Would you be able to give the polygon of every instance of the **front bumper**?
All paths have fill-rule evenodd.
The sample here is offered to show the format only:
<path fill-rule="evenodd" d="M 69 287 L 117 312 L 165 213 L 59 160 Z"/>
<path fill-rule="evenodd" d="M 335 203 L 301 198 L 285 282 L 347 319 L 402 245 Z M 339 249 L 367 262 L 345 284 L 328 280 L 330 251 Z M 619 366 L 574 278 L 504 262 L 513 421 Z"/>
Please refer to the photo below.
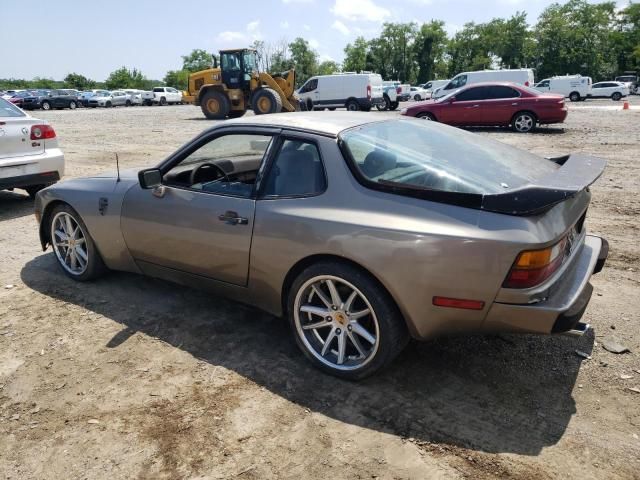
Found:
<path fill-rule="evenodd" d="M 578 323 L 582 317 L 590 300 L 593 288 L 589 282 L 591 276 L 601 271 L 607 259 L 609 250 L 608 243 L 605 239 L 594 236 L 587 236 L 577 259 L 552 289 L 547 298 L 537 303 L 524 305 L 493 302 L 481 328 L 485 331 L 524 333 L 540 333 L 544 334 L 566 332 L 572 330 Z"/>

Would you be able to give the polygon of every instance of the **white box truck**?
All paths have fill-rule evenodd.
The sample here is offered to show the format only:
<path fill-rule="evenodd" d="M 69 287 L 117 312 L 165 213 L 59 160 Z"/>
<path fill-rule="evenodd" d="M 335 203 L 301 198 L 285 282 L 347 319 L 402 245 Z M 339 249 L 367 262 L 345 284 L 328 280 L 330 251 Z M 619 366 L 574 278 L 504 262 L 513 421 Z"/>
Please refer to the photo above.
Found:
<path fill-rule="evenodd" d="M 592 86 L 592 81 L 591 77 L 586 77 L 579 75 L 568 75 L 564 76 L 558 76 L 541 80 L 534 87 L 537 91 L 561 94 L 569 98 L 572 102 L 583 100 L 591 94 Z"/>
<path fill-rule="evenodd" d="M 361 110 L 368 111 L 374 106 L 386 104 L 383 97 L 383 82 L 380 74 L 368 73 L 344 73 L 331 75 L 316 76 L 309 79 L 297 91 L 300 101 L 306 108 L 321 109 L 327 108 L 331 110 L 342 108 L 353 111 Z"/>
<path fill-rule="evenodd" d="M 503 69 L 501 70 L 485 70 L 470 72 L 463 72 L 457 75 L 453 78 L 445 85 L 437 89 L 432 92 L 432 98 L 437 99 L 455 91 L 460 88 L 470 84 L 486 82 L 510 82 L 523 85 L 528 87 L 534 85 L 534 73 L 532 69 Z"/>

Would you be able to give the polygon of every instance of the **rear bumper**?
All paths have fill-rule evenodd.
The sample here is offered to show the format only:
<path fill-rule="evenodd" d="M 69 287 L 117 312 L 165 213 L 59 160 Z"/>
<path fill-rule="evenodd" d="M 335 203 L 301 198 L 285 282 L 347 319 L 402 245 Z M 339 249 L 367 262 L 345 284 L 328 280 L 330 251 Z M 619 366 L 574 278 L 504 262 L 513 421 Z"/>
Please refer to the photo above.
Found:
<path fill-rule="evenodd" d="M 549 294 L 547 298 L 535 304 L 511 304 L 494 302 L 489 311 L 483 325 L 483 330 L 490 331 L 525 333 L 541 333 L 545 334 L 565 332 L 573 329 L 582 317 L 590 300 L 593 288 L 589 282 L 590 277 L 602 270 L 608 256 L 608 242 L 600 237 L 586 236 L 581 252 L 575 262 Z"/>
<path fill-rule="evenodd" d="M 16 188 L 33 185 L 41 185 L 54 183 L 60 179 L 64 173 L 64 156 L 62 152 L 59 148 L 51 148 L 41 154 L 0 160 L 0 190 L 12 188 Z"/>
<path fill-rule="evenodd" d="M 4 178 L 0 178 L 0 190 L 12 188 L 17 188 L 35 185 L 45 185 L 54 183 L 60 180 L 60 175 L 56 170 L 51 172 L 45 172 Z"/>
<path fill-rule="evenodd" d="M 540 115 L 538 120 L 540 124 L 548 124 L 563 123 L 566 119 L 568 115 L 568 107 L 563 108 L 556 111 L 558 112 L 549 113 L 551 112 L 546 112 L 542 115 Z"/>

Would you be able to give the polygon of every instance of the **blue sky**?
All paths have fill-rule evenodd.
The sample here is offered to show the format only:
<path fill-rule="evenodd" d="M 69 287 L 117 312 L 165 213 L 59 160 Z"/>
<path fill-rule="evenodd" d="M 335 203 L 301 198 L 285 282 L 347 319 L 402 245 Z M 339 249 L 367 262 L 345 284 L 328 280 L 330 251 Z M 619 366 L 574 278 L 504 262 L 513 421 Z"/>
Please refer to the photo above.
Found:
<path fill-rule="evenodd" d="M 452 34 L 468 21 L 483 22 L 495 17 L 507 17 L 519 10 L 528 12 L 529 23 L 534 23 L 540 13 L 553 0 L 502 0 L 488 1 L 466 0 L 249 0 L 230 2 L 203 0 L 196 2 L 180 2 L 161 0 L 111 0 L 107 2 L 91 0 L 33 0 L 26 2 L 2 0 L 0 4 L 0 78 L 29 78 L 40 76 L 62 79 L 70 72 L 80 73 L 95 80 L 104 80 L 110 72 L 123 65 L 140 69 L 149 78 L 162 79 L 167 70 L 181 68 L 181 56 L 198 47 L 213 51 L 223 48 L 247 46 L 256 39 L 273 42 L 300 36 L 308 40 L 323 59 L 342 60 L 344 46 L 360 34 L 370 39 L 379 32 L 384 21 L 423 22 L 438 19 L 445 21 L 447 30 Z"/>

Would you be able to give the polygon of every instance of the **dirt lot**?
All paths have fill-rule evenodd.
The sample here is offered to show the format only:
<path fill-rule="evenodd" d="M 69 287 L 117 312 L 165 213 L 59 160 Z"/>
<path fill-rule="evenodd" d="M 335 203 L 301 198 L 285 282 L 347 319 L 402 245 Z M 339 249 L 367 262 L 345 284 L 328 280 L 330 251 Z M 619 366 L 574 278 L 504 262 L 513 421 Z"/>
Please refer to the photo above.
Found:
<path fill-rule="evenodd" d="M 609 166 L 594 188 L 587 228 L 608 238 L 612 248 L 607 268 L 594 279 L 595 292 L 585 317 L 596 329 L 583 338 L 499 335 L 488 337 L 448 338 L 410 346 L 391 368 L 359 385 L 336 380 L 309 367 L 295 347 L 283 321 L 246 307 L 159 281 L 117 273 L 91 284 L 75 284 L 61 273 L 51 253 L 40 251 L 32 202 L 21 193 L 0 192 L 0 243 L 4 252 L 0 265 L 0 476 L 10 479 L 238 478 L 242 479 L 293 478 L 381 479 L 484 478 L 640 478 L 640 395 L 629 388 L 640 388 L 640 254 L 638 221 L 640 212 L 640 110 L 621 111 L 621 103 L 594 101 L 572 106 L 567 124 L 526 135 L 491 129 L 475 131 L 541 154 L 580 152 L 608 158 Z M 122 167 L 152 165 L 210 124 L 194 106 L 36 112 L 54 124 L 67 157 L 68 178 L 114 169 L 113 152 L 118 152 Z M 602 341 L 615 334 L 632 352 L 618 356 L 603 349 Z M 592 356 L 587 360 L 574 353 L 577 349 Z"/>

